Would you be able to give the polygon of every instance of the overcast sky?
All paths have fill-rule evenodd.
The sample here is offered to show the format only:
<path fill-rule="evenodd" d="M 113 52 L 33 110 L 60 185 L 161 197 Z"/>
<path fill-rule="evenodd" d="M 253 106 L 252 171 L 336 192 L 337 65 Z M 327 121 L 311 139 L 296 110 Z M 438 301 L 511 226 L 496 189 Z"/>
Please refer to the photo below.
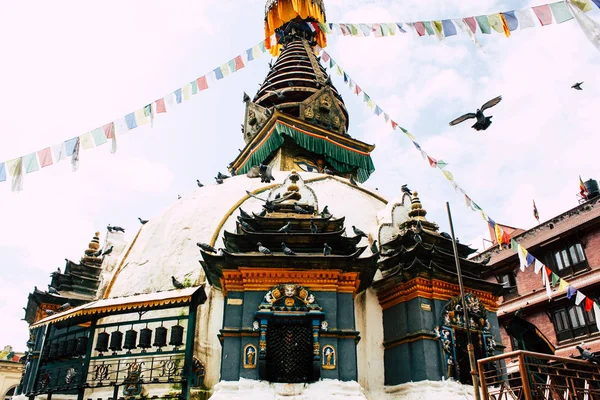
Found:
<path fill-rule="evenodd" d="M 428 154 L 448 162 L 457 182 L 498 222 L 524 228 L 533 227 L 532 201 L 535 197 L 542 221 L 575 206 L 579 174 L 585 179 L 600 177 L 594 163 L 600 138 L 592 118 L 600 107 L 598 68 L 600 54 L 587 40 L 574 20 L 563 24 L 517 31 L 508 39 L 497 33 L 479 38 L 486 52 L 478 51 L 469 39 L 460 35 L 439 42 L 433 37 L 416 37 L 412 33 L 386 38 L 329 37 L 328 51 L 350 75 L 392 118 L 411 131 Z M 141 0 L 91 2 L 39 1 L 5 3 L 0 13 L 0 94 L 1 161 L 15 158 L 84 133 L 124 115 L 186 84 L 263 40 L 263 0 L 215 0 L 166 2 Z M 79 172 L 73 173 L 67 161 L 26 176 L 23 193 L 11 193 L 9 182 L 0 183 L 0 310 L 3 320 L 0 342 L 24 351 L 27 334 L 23 308 L 34 285 L 45 289 L 51 271 L 64 266 L 65 257 L 78 262 L 96 230 L 104 236 L 107 223 L 124 226 L 130 240 L 138 228 L 137 217 L 152 218 L 178 198 L 196 190 L 195 179 L 213 185 L 216 171 L 223 171 L 244 145 L 239 125 L 243 122 L 243 91 L 253 96 L 267 73 L 269 56 L 265 56 L 157 119 L 152 129 L 148 124 L 119 137 L 117 154 L 109 154 L 109 144 L 82 152 Z M 388 198 L 396 196 L 402 183 L 418 191 L 430 218 L 448 231 L 444 202 L 451 201 L 458 238 L 479 248 L 488 230 L 479 214 L 469 211 L 441 174 L 424 162 L 409 140 L 374 115 L 334 74 L 333 79 L 350 112 L 350 135 L 360 140 L 378 145 L 372 156 L 377 170 L 367 183 Z M 506 11 L 544 3 L 523 1 L 429 0 L 326 0 L 328 21 L 364 23 L 446 19 Z M 493 123 L 488 131 L 476 132 L 466 123 L 450 128 L 447 122 L 501 94 L 504 102 L 492 109 Z M 575 81 L 585 81 L 581 93 L 569 88 Z M 598 9 L 587 14 L 600 22 Z"/>

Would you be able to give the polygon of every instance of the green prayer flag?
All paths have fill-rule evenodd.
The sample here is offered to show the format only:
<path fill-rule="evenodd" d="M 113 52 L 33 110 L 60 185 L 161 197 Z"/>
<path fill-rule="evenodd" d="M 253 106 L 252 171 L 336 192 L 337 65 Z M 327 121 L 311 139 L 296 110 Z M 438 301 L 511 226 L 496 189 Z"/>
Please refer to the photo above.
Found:
<path fill-rule="evenodd" d="M 442 160 L 438 160 L 437 163 L 438 168 L 443 169 L 449 164 L 447 163 L 446 162 Z"/>
<path fill-rule="evenodd" d="M 430 35 L 435 35 L 435 34 L 430 21 L 423 21 L 423 24 L 429 36 Z"/>
<path fill-rule="evenodd" d="M 232 72 L 236 72 L 236 68 L 235 61 L 234 59 L 230 59 L 232 60 L 228 61 L 228 65 L 231 71 Z"/>
<path fill-rule="evenodd" d="M 511 238 L 510 245 L 511 250 L 515 253 L 517 253 L 518 249 L 518 242 L 516 240 L 512 239 Z"/>
<path fill-rule="evenodd" d="M 28 173 L 34 172 L 39 170 L 39 165 L 36 152 L 23 156 L 23 164 L 25 167 L 25 172 Z"/>
<path fill-rule="evenodd" d="M 259 43 L 259 47 L 260 49 L 263 53 L 266 52 L 266 49 L 264 41 L 262 41 Z"/>
<path fill-rule="evenodd" d="M 408 134 L 409 133 L 405 128 L 401 127 L 399 128 L 401 129 L 403 133 Z"/>
<path fill-rule="evenodd" d="M 562 23 L 574 18 L 567 6 L 564 2 L 557 2 L 552 4 L 551 2 L 550 7 L 555 19 L 558 24 Z"/>
<path fill-rule="evenodd" d="M 476 204 L 476 203 L 472 201 L 472 203 L 473 207 L 477 209 L 478 210 L 482 211 L 482 208 Z M 438 162 L 439 164 L 439 161 Z"/>
<path fill-rule="evenodd" d="M 191 82 L 192 88 L 192 95 L 194 95 L 198 93 L 198 84 L 197 80 L 193 80 L 195 81 Z"/>
<path fill-rule="evenodd" d="M 93 138 L 96 146 L 102 145 L 103 144 L 107 142 L 106 134 L 104 132 L 103 128 L 97 128 L 92 131 L 91 132 Z"/>
<path fill-rule="evenodd" d="M 487 34 L 491 34 L 491 27 L 489 23 L 488 17 L 485 15 L 481 15 L 483 16 L 477 16 L 475 17 L 482 32 L 482 33 Z"/>
<path fill-rule="evenodd" d="M 330 58 L 330 68 L 333 68 L 336 64 L 333 59 L 334 58 Z"/>
<path fill-rule="evenodd" d="M 382 23 L 380 26 L 383 36 L 390 36 L 389 31 L 389 29 L 387 25 L 388 24 Z"/>
<path fill-rule="evenodd" d="M 355 24 L 346 24 L 346 25 L 349 29 L 353 37 L 354 36 L 358 36 L 359 34 L 359 30 L 357 25 Z"/>
<path fill-rule="evenodd" d="M 560 277 L 556 274 L 553 271 L 551 274 L 551 283 L 552 287 L 554 287 L 559 283 L 560 279 Z"/>

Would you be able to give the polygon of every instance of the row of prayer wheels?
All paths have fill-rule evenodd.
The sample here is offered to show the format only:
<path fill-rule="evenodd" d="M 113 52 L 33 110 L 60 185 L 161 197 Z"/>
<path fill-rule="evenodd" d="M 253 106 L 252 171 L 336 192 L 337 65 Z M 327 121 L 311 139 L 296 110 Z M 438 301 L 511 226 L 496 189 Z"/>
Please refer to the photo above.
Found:
<path fill-rule="evenodd" d="M 84 336 L 54 341 L 44 346 L 41 355 L 41 359 L 45 361 L 54 360 L 67 359 L 78 356 L 83 356 L 86 354 L 88 342 L 88 337 Z"/>
<path fill-rule="evenodd" d="M 139 342 L 138 339 L 138 333 L 135 329 L 126 330 L 125 335 L 119 330 L 110 333 L 102 332 L 98 334 L 95 350 L 100 353 L 106 352 L 110 349 L 113 353 L 125 349 L 130 351 L 137 348 L 141 348 L 143 352 L 152 347 L 156 347 L 160 349 L 167 346 L 167 328 L 161 326 L 154 329 L 154 342 L 152 342 L 153 331 L 147 327 L 139 330 Z M 183 341 L 184 327 L 180 325 L 175 325 L 171 327 L 170 340 L 168 344 L 175 347 L 179 347 L 183 345 Z"/>

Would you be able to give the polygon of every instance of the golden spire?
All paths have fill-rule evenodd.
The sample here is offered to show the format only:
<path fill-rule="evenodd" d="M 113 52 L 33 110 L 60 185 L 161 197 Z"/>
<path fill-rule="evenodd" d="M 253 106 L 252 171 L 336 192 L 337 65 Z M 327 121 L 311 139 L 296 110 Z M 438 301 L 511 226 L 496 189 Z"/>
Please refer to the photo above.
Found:
<path fill-rule="evenodd" d="M 427 221 L 426 216 L 427 212 L 422 206 L 421 202 L 418 196 L 418 192 L 414 190 L 411 202 L 411 211 L 407 214 L 413 219 L 423 221 Z"/>
<path fill-rule="evenodd" d="M 98 266 L 102 264 L 102 259 L 98 254 L 100 247 L 100 242 L 99 238 L 100 236 L 100 232 L 96 232 L 94 236 L 90 242 L 86 251 L 85 249 L 85 254 L 83 258 L 82 256 L 81 262 L 90 265 Z"/>

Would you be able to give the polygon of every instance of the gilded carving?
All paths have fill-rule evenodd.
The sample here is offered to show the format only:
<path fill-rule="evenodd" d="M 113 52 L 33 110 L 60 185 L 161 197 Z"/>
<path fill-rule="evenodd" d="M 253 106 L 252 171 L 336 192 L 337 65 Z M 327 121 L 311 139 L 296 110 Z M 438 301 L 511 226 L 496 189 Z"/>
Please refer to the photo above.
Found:
<path fill-rule="evenodd" d="M 243 368 L 249 369 L 253 369 L 256 368 L 256 362 L 257 350 L 255 346 L 251 344 L 247 344 L 244 348 L 243 354 L 244 354 L 243 364 Z"/>
<path fill-rule="evenodd" d="M 336 352 L 334 347 L 330 345 L 324 345 L 322 351 L 322 367 L 323 369 L 332 370 L 336 368 L 337 363 L 336 356 Z"/>
<path fill-rule="evenodd" d="M 312 107 L 307 107 L 304 112 L 304 117 L 307 119 L 313 119 L 314 117 L 314 111 Z"/>

